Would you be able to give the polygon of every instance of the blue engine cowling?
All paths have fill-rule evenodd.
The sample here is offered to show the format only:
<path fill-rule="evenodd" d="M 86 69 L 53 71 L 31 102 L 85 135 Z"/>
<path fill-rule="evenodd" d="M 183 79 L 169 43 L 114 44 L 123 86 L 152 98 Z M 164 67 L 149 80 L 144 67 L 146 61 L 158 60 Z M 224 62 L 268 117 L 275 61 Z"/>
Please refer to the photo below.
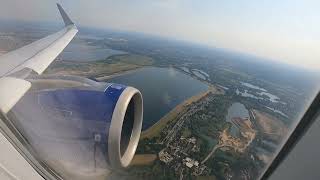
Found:
<path fill-rule="evenodd" d="M 13 109 L 12 113 L 15 119 L 20 124 L 30 143 L 38 153 L 50 158 L 51 156 L 54 162 L 56 157 L 69 159 L 67 153 L 80 151 L 79 148 L 87 149 L 77 153 L 83 156 L 91 156 L 92 154 L 103 154 L 106 164 L 112 168 L 121 168 L 129 165 L 135 153 L 138 143 L 141 131 L 143 115 L 143 102 L 141 93 L 135 88 L 117 84 L 99 83 L 88 80 L 80 86 L 70 87 L 65 87 L 62 85 L 58 88 L 43 88 L 45 83 L 51 79 L 44 80 L 42 79 L 38 89 L 36 87 L 39 80 L 34 80 L 35 88 L 24 96 Z M 76 81 L 72 78 L 67 81 Z M 75 157 L 77 162 L 80 157 Z"/>

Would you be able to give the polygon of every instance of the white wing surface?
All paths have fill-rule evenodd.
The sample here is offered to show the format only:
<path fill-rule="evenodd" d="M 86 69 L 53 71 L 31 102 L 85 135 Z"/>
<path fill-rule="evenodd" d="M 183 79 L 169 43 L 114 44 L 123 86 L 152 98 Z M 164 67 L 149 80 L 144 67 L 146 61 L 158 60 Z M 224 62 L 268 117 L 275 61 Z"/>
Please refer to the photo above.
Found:
<path fill-rule="evenodd" d="M 16 103 L 28 90 L 31 86 L 31 83 L 25 80 L 24 79 L 26 73 L 34 72 L 40 74 L 46 69 L 71 41 L 78 31 L 77 28 L 59 4 L 57 4 L 58 8 L 63 19 L 65 24 L 64 28 L 58 32 L 36 41 L 30 44 L 5 54 L 0 57 L 0 109 L 3 113 L 7 113 Z"/>

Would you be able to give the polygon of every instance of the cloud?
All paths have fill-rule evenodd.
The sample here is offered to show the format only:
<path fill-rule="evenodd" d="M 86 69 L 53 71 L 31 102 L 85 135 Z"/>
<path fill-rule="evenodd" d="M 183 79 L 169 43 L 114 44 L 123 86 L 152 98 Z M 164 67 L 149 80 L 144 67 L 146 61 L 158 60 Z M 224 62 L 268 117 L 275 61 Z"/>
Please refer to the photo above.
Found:
<path fill-rule="evenodd" d="M 169 92 L 165 92 L 162 98 L 163 103 L 169 106 L 172 102 L 172 97 L 167 93 Z"/>
<path fill-rule="evenodd" d="M 176 71 L 173 67 L 169 67 L 169 76 L 172 77 L 176 77 L 176 73 L 178 73 Z"/>

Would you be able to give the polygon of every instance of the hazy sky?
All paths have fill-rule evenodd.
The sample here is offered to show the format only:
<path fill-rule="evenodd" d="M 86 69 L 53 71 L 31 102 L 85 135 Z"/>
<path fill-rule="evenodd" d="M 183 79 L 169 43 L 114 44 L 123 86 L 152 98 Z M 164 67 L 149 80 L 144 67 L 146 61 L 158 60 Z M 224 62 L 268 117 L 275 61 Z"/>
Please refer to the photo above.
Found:
<path fill-rule="evenodd" d="M 251 0 L 134 0 L 63 0 L 58 1 L 46 0 L 1 0 L 0 13 L 0 19 L 13 19 L 39 21 L 53 21 L 60 20 L 55 4 L 56 2 L 60 2 L 76 23 L 81 25 L 135 31 L 148 33 L 180 39 L 198 42 L 212 46 L 230 49 L 256 55 L 263 57 L 270 58 L 310 68 L 320 69 L 320 0 L 261 0 L 257 1 Z"/>

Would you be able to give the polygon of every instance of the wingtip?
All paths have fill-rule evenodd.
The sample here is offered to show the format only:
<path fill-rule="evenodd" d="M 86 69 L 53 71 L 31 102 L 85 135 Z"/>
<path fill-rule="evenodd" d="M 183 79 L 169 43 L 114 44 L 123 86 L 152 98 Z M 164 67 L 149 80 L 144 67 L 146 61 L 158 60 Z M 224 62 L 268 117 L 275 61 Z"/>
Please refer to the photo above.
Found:
<path fill-rule="evenodd" d="M 59 3 L 57 3 L 57 6 L 64 22 L 65 23 L 65 27 L 66 26 L 74 24 L 67 14 Z"/>

